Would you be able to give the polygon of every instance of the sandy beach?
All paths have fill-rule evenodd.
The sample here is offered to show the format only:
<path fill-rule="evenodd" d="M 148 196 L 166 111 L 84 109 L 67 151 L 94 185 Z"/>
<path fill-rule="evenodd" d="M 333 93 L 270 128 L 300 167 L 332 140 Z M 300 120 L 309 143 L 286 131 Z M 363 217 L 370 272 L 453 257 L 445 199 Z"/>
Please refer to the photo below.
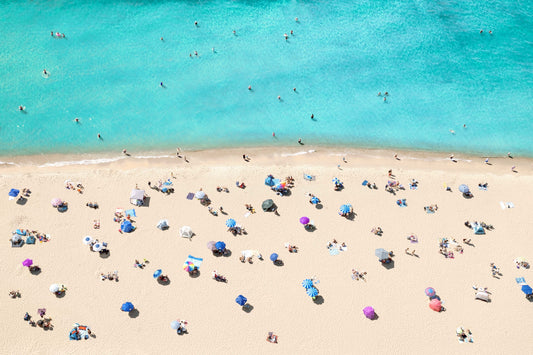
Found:
<path fill-rule="evenodd" d="M 15 163 L 0 166 L 2 233 L 5 239 L 0 249 L 2 302 L 0 330 L 2 354 L 113 353 L 145 354 L 185 352 L 195 354 L 297 353 L 324 354 L 387 353 L 403 354 L 443 353 L 533 354 L 532 331 L 533 304 L 526 299 L 515 279 L 522 276 L 532 286 L 532 269 L 517 269 L 513 260 L 519 256 L 533 262 L 533 242 L 530 236 L 532 202 L 533 166 L 531 159 L 491 157 L 487 165 L 484 157 L 455 156 L 455 163 L 444 153 L 374 151 L 304 146 L 296 148 L 263 148 L 184 152 L 189 162 L 168 151 L 160 159 L 137 159 L 134 151 L 130 157 L 110 156 L 107 164 L 46 164 L 52 157 L 2 158 Z M 9 240 L 16 228 L 41 231 L 51 236 L 50 241 L 12 249 Z M 112 220 L 117 208 L 136 210 L 134 233 L 118 233 L 120 225 Z M 277 196 L 264 182 L 269 173 L 279 180 L 291 175 L 295 180 L 289 196 Z M 22 319 L 26 311 L 37 321 L 37 308 L 46 308 L 54 330 L 32 327 Z M 81 242 L 88 235 L 108 243 L 110 255 L 104 259 Z M 448 259 L 438 252 L 441 238 L 455 239 L 463 250 Z M 203 189 L 216 211 L 222 206 L 225 214 L 212 215 L 197 199 L 187 200 L 186 195 Z M 90 326 L 96 337 L 78 341 L 68 340 L 74 323 Z M 203 259 L 199 277 L 191 278 L 182 268 L 189 254 Z M 129 194 L 136 185 L 149 195 L 149 206 L 135 207 L 129 203 Z M 434 287 L 446 310 L 438 313 L 429 308 L 425 288 Z M 315 276 L 318 280 L 319 298 L 315 303 L 302 286 L 302 280 Z M 395 253 L 393 268 L 384 267 L 373 252 L 379 247 Z M 232 255 L 216 257 L 206 246 L 209 241 L 224 241 Z M 495 227 L 484 235 L 475 235 L 463 222 L 482 221 Z M 24 205 L 7 198 L 11 188 L 32 190 Z M 167 195 L 149 188 L 147 183 L 170 180 L 175 193 Z M 258 250 L 265 259 L 242 264 L 239 260 L 242 250 Z M 473 286 L 486 287 L 491 294 L 491 303 L 475 300 Z M 187 319 L 188 334 L 178 336 L 169 323 L 176 319 Z M 459 343 L 455 331 L 460 326 L 471 330 L 474 343 Z M 331 256 L 326 245 L 334 239 L 346 243 L 347 250 Z M 248 234 L 233 236 L 224 223 L 232 217 Z M 273 198 L 280 215 L 261 211 L 261 202 Z M 60 299 L 48 291 L 52 283 L 63 283 L 68 289 Z M 68 211 L 60 214 L 49 202 L 56 197 L 68 202 Z M 169 277 L 170 285 L 159 285 L 151 275 L 159 268 Z M 351 203 L 354 213 L 353 220 L 339 216 L 339 206 Z M 28 257 L 43 270 L 34 276 L 21 263 Z M 126 300 L 132 302 L 138 311 L 134 318 L 119 309 Z M 384 190 L 388 180 L 396 180 L 406 188 L 390 193 Z M 242 293 L 253 308 L 247 313 L 234 301 Z M 298 220 L 307 215 L 317 228 L 308 233 Z M 369 321 L 361 311 L 367 306 L 373 306 L 379 318 Z M 190 226 L 195 234 L 190 240 L 179 236 L 179 227 Z M 65 180 L 84 185 L 83 194 L 65 188 Z M 53 157 L 52 161 L 96 160 L 100 157 Z M 117 270 L 120 281 L 101 280 L 99 275 Z M 466 183 L 474 195 L 471 199 L 464 198 L 457 187 Z M 228 283 L 215 282 L 210 275 L 214 269 L 227 278 Z M 338 177 L 344 184 L 344 190 L 334 192 L 332 179 Z M 161 218 L 167 219 L 171 229 L 163 231 L 155 227 Z M 322 209 L 309 202 L 308 192 L 320 197 Z M 364 280 L 352 280 L 353 268 L 366 273 Z M 268 256 L 277 252 L 284 266 L 275 266 Z M 277 345 L 265 341 L 269 331 L 279 336 Z M 134 260 L 148 259 L 145 269 L 134 268 Z M 501 269 L 498 278 L 491 276 L 491 262 Z M 424 206 L 439 205 L 436 213 L 425 213 Z M 20 290 L 21 298 L 11 299 L 7 294 L 12 290 Z M 251 204 L 257 212 L 248 216 L 244 204 Z M 361 185 L 364 180 L 377 184 L 377 190 Z M 286 242 L 299 248 L 297 253 L 289 253 Z M 384 235 L 373 235 L 371 229 L 380 226 Z M 413 178 L 418 181 L 417 190 L 408 187 Z M 87 207 L 87 202 L 98 202 L 98 210 Z M 405 199 L 408 207 L 399 207 L 395 201 Z M 314 181 L 304 180 L 304 173 L 317 177 Z M 489 184 L 486 190 L 477 189 L 479 182 Z M 246 183 L 246 189 L 236 188 L 236 181 Z M 217 186 L 229 188 L 229 193 L 216 191 Z M 100 229 L 93 229 L 93 220 L 100 220 Z M 416 244 L 407 239 L 410 234 L 419 238 Z M 405 254 L 404 249 L 416 250 L 416 256 Z M 242 154 L 250 155 L 250 162 L 243 161 Z M 471 239 L 471 245 L 466 245 L 462 238 Z M 387 176 L 391 168 L 394 179 Z"/>

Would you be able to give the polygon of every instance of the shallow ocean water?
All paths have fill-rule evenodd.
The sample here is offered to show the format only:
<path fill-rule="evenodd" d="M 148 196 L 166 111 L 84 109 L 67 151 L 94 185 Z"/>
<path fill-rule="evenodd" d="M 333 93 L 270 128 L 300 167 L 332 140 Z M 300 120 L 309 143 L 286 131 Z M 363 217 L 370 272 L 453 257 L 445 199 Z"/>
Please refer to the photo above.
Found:
<path fill-rule="evenodd" d="M 510 151 L 516 155 L 533 156 L 533 104 L 533 2 L 521 1 L 276 1 L 55 1 L 4 1 L 0 3 L 0 29 L 4 35 L 0 53 L 0 154 L 8 155 L 136 150 L 154 150 L 180 147 L 190 149 L 248 146 L 294 145 L 300 137 L 304 143 L 358 147 L 396 148 L 497 155 Z M 64 40 L 50 36 L 50 31 L 66 33 Z M 376 94 L 389 92 L 386 103 Z M 49 73 L 48 79 L 41 75 L 44 67 Z M 26 106 L 26 113 L 19 112 L 18 105 Z"/>

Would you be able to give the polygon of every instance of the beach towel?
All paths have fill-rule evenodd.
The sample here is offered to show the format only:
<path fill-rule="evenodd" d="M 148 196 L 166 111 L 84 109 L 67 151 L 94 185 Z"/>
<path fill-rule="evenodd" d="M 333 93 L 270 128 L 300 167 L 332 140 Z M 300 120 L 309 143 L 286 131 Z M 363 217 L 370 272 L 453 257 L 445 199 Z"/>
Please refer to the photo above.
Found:
<path fill-rule="evenodd" d="M 522 285 L 526 285 L 526 282 L 524 277 L 519 277 L 515 278 L 515 279 L 517 283 L 517 284 Z"/>
<path fill-rule="evenodd" d="M 188 193 L 186 197 L 186 199 L 191 200 L 194 198 L 194 193 Z"/>
<path fill-rule="evenodd" d="M 425 207 L 425 211 L 430 214 L 432 214 L 436 212 L 432 210 L 431 211 L 429 207 Z"/>
<path fill-rule="evenodd" d="M 418 187 L 416 186 L 418 185 L 410 184 L 409 186 L 411 190 L 417 190 Z"/>
<path fill-rule="evenodd" d="M 308 181 L 313 181 L 315 180 L 315 176 L 307 174 L 303 174 L 304 179 Z"/>
<path fill-rule="evenodd" d="M 362 186 L 366 186 L 368 183 L 367 179 L 366 181 L 365 179 L 362 183 Z"/>
<path fill-rule="evenodd" d="M 507 202 L 506 204 L 507 208 L 514 208 L 514 204 L 511 202 Z"/>
<path fill-rule="evenodd" d="M 197 269 L 199 269 L 203 261 L 203 259 L 201 258 L 197 258 L 190 255 L 189 255 L 187 259 L 186 258 L 186 262 L 188 261 L 192 262 Z"/>
<path fill-rule="evenodd" d="M 487 191 L 487 188 L 482 186 L 478 186 L 479 191 L 480 190 Z"/>
<path fill-rule="evenodd" d="M 244 214 L 244 216 L 245 218 L 250 216 L 251 214 L 251 212 L 248 212 Z"/>
<path fill-rule="evenodd" d="M 339 254 L 340 252 L 338 248 L 334 246 L 333 246 L 329 248 L 329 251 L 330 255 L 334 256 Z"/>
<path fill-rule="evenodd" d="M 130 209 L 125 211 L 125 215 L 131 217 L 137 217 L 136 214 L 136 213 L 135 209 Z"/>

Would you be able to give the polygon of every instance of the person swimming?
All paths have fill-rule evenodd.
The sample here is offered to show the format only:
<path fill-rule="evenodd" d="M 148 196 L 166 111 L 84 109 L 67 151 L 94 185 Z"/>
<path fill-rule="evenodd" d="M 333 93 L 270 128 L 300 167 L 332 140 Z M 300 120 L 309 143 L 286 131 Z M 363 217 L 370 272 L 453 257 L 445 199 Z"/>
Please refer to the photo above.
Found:
<path fill-rule="evenodd" d="M 76 117 L 74 120 L 76 123 L 79 123 L 79 118 Z"/>
<path fill-rule="evenodd" d="M 19 105 L 19 111 L 24 111 L 25 109 L 25 107 L 21 105 Z"/>

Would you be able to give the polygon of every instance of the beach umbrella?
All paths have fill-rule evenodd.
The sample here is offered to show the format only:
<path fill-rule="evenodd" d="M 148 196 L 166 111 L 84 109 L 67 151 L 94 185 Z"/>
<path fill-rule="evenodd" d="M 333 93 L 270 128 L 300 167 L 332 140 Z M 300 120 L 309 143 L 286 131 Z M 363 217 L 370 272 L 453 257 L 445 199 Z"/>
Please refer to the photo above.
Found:
<path fill-rule="evenodd" d="M 129 312 L 133 310 L 135 308 L 133 304 L 130 302 L 126 302 L 121 306 L 121 310 L 125 312 Z"/>
<path fill-rule="evenodd" d="M 83 239 L 83 243 L 86 245 L 88 245 L 93 241 L 92 237 L 88 236 L 85 236 Z"/>
<path fill-rule="evenodd" d="M 345 204 L 340 207 L 340 212 L 343 214 L 349 213 L 351 209 L 351 205 L 349 204 Z"/>
<path fill-rule="evenodd" d="M 20 191 L 17 189 L 12 188 L 9 192 L 8 195 L 10 200 L 12 200 L 16 197 L 17 197 Z"/>
<path fill-rule="evenodd" d="M 527 295 L 529 295 L 533 293 L 533 289 L 528 285 L 523 285 L 521 288 L 522 292 L 523 292 Z"/>
<path fill-rule="evenodd" d="M 319 203 L 321 201 L 315 196 L 313 196 L 310 201 L 312 204 L 316 204 L 315 205 Z"/>
<path fill-rule="evenodd" d="M 304 217 L 301 217 L 299 221 L 300 221 L 301 224 L 305 225 L 309 224 L 310 220 L 308 217 L 302 216 Z"/>
<path fill-rule="evenodd" d="M 277 260 L 278 260 L 278 254 L 276 253 L 274 253 L 270 255 L 270 260 L 274 262 Z"/>
<path fill-rule="evenodd" d="M 57 198 L 55 198 L 51 200 L 51 203 L 53 207 L 57 207 L 63 203 L 61 199 Z"/>
<path fill-rule="evenodd" d="M 218 251 L 222 251 L 225 250 L 226 246 L 225 242 L 219 241 L 215 244 L 215 246 Z"/>
<path fill-rule="evenodd" d="M 177 330 L 179 328 L 180 324 L 181 323 L 177 320 L 175 320 L 171 322 L 170 325 L 172 329 Z"/>
<path fill-rule="evenodd" d="M 436 299 L 432 299 L 429 303 L 429 307 L 433 310 L 437 312 L 440 312 L 442 308 L 442 302 L 439 300 L 435 298 Z"/>
<path fill-rule="evenodd" d="M 213 251 L 216 250 L 216 242 L 212 241 L 210 241 L 207 243 L 207 247 L 208 249 Z"/>
<path fill-rule="evenodd" d="M 306 292 L 308 296 L 312 297 L 316 297 L 318 294 L 318 289 L 314 287 L 309 287 L 311 288 L 308 288 Z"/>
<path fill-rule="evenodd" d="M 334 178 L 333 178 L 332 182 L 336 184 L 340 182 L 340 180 L 336 177 Z"/>
<path fill-rule="evenodd" d="M 37 312 L 39 315 L 39 316 L 43 317 L 46 313 L 46 309 L 44 308 L 39 308 L 37 311 Z"/>
<path fill-rule="evenodd" d="M 265 185 L 270 186 L 274 186 L 275 182 L 274 184 L 274 179 L 272 175 L 268 175 L 266 179 L 265 180 Z"/>
<path fill-rule="evenodd" d="M 372 306 L 368 306 L 363 309 L 363 312 L 366 318 L 371 319 L 371 320 L 375 318 L 375 311 Z"/>
<path fill-rule="evenodd" d="M 188 272 L 192 272 L 195 268 L 195 267 L 194 263 L 190 261 L 186 261 L 183 266 L 184 270 Z"/>
<path fill-rule="evenodd" d="M 302 285 L 305 289 L 309 289 L 309 288 L 313 287 L 313 280 L 311 279 L 306 279 L 302 281 Z"/>
<path fill-rule="evenodd" d="M 203 191 L 197 191 L 195 195 L 196 198 L 198 199 L 202 199 L 206 197 L 206 193 Z"/>
<path fill-rule="evenodd" d="M 61 289 L 61 285 L 57 284 L 53 284 L 49 287 L 49 291 L 53 293 L 57 293 Z"/>
<path fill-rule="evenodd" d="M 379 259 L 380 260 L 388 259 L 389 258 L 389 254 L 385 249 L 381 248 L 375 250 L 375 254 Z"/>
<path fill-rule="evenodd" d="M 29 267 L 33 264 L 33 260 L 31 259 L 26 259 L 22 262 L 23 266 L 28 267 Z"/>
<path fill-rule="evenodd" d="M 100 252 L 104 247 L 102 243 L 98 242 L 99 243 L 95 243 L 92 247 L 92 250 L 96 252 Z"/>
<path fill-rule="evenodd" d="M 434 288 L 430 287 L 429 287 L 425 289 L 425 292 L 426 296 L 430 297 L 434 297 L 436 294 L 436 292 Z"/>
<path fill-rule="evenodd" d="M 162 271 L 163 270 L 159 269 L 155 271 L 153 275 L 154 278 L 158 278 L 162 273 Z"/>
<path fill-rule="evenodd" d="M 469 187 L 467 185 L 463 184 L 461 184 L 458 189 L 462 193 L 466 193 L 470 192 Z"/>
<path fill-rule="evenodd" d="M 123 232 L 130 233 L 134 228 L 131 222 L 127 220 L 124 220 L 121 225 L 121 229 Z"/>
<path fill-rule="evenodd" d="M 272 199 L 268 199 L 264 201 L 263 200 L 262 207 L 263 211 L 268 212 L 266 211 L 271 211 L 274 206 L 274 201 Z"/>
<path fill-rule="evenodd" d="M 232 228 L 236 226 L 236 222 L 235 220 L 230 218 L 231 219 L 226 220 L 226 225 L 228 228 Z"/>
<path fill-rule="evenodd" d="M 241 306 L 244 306 L 247 302 L 247 298 L 242 295 L 240 295 L 236 298 L 235 302 Z"/>

